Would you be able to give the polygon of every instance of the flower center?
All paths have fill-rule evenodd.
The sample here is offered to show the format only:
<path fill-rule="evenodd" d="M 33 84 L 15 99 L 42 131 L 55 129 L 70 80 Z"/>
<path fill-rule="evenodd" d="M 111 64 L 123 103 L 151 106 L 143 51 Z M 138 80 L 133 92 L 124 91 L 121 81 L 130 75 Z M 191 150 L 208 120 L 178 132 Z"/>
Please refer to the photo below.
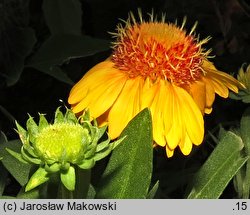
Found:
<path fill-rule="evenodd" d="M 61 162 L 68 161 L 74 163 L 81 155 L 83 151 L 87 146 L 88 141 L 89 143 L 89 135 L 88 130 L 77 124 L 69 123 L 57 123 L 59 124 L 50 125 L 42 130 L 38 135 L 34 146 L 39 154 L 46 160 L 48 159 Z"/>
<path fill-rule="evenodd" d="M 134 78 L 141 75 L 144 78 L 149 78 L 154 82 L 160 78 L 171 82 L 177 85 L 186 85 L 200 78 L 203 71 L 201 67 L 202 61 L 207 55 L 200 46 L 207 41 L 207 39 L 200 42 L 193 36 L 185 31 L 175 25 L 162 22 L 147 22 L 135 23 L 132 25 L 129 21 L 125 27 L 118 26 L 117 41 L 114 45 L 114 49 L 112 57 L 115 67 L 123 71 L 128 74 L 129 78 Z"/>

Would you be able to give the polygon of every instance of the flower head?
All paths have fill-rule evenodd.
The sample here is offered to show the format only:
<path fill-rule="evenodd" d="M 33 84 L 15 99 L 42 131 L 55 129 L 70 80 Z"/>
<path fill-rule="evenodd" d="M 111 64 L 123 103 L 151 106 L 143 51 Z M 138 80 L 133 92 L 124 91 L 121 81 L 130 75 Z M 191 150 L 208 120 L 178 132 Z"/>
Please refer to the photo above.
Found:
<path fill-rule="evenodd" d="M 138 23 L 132 13 L 124 26 L 119 25 L 115 34 L 116 40 L 113 45 L 113 53 L 108 59 L 92 68 L 71 90 L 68 101 L 72 106 L 73 112 L 78 113 L 88 109 L 92 117 L 97 119 L 100 123 L 108 123 L 108 132 L 111 138 L 116 138 L 134 116 L 147 106 L 150 110 L 152 115 L 153 129 L 153 137 L 156 144 L 166 148 L 167 157 L 173 156 L 174 151 L 178 146 L 184 155 L 190 154 L 193 144 L 197 145 L 201 144 L 204 134 L 203 113 L 210 114 L 215 97 L 215 93 L 222 97 L 227 98 L 230 90 L 237 92 L 239 87 L 244 86 L 228 74 L 218 71 L 212 63 L 208 60 L 210 51 L 206 51 L 202 46 L 209 38 L 201 40 L 193 34 L 196 25 L 188 32 L 184 30 L 185 19 L 180 27 L 175 24 L 166 23 L 163 15 L 162 21 L 158 21 L 151 15 L 149 21 L 144 21 L 140 13 Z"/>
<path fill-rule="evenodd" d="M 245 70 L 244 71 L 244 66 L 246 65 L 243 65 L 240 69 L 238 74 L 237 77 L 238 80 L 243 83 L 246 88 L 245 90 L 249 91 L 250 93 L 250 65 L 247 66 Z"/>
<path fill-rule="evenodd" d="M 18 155 L 12 151 L 8 150 L 13 155 L 23 162 L 39 165 L 38 170 L 33 174 L 26 187 L 26 192 L 47 181 L 50 174 L 59 172 L 61 177 L 62 182 L 68 190 L 74 190 L 75 186 L 75 168 L 76 166 L 82 169 L 91 169 L 95 164 L 95 162 L 107 156 L 116 145 L 120 143 L 120 140 L 110 143 L 110 138 L 100 143 L 98 143 L 103 134 L 105 133 L 106 127 L 97 128 L 97 124 L 92 125 L 87 112 L 78 119 L 70 109 L 66 111 L 65 116 L 58 108 L 55 114 L 55 119 L 53 124 L 49 124 L 44 116 L 45 115 L 40 115 L 39 124 L 36 124 L 32 117 L 29 117 L 27 124 L 27 131 L 16 122 L 18 133 L 23 144 L 21 151 L 21 155 Z"/>
<path fill-rule="evenodd" d="M 244 84 L 245 88 L 241 89 L 239 93 L 233 93 L 235 92 L 230 93 L 230 98 L 237 100 L 242 100 L 242 102 L 246 103 L 250 103 L 250 65 L 243 64 L 241 68 L 239 70 L 237 77 L 238 81 L 239 81 Z"/>

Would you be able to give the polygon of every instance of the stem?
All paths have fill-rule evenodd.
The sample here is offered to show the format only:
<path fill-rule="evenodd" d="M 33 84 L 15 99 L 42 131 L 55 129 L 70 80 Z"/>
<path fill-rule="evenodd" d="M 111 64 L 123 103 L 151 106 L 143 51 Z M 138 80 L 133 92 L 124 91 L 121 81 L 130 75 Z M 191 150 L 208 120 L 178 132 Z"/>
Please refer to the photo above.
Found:
<path fill-rule="evenodd" d="M 65 199 L 72 199 L 74 198 L 73 193 L 73 192 L 68 190 L 62 183 L 63 182 L 60 182 L 58 196 L 58 198 Z"/>
<path fill-rule="evenodd" d="M 246 169 L 245 176 L 243 184 L 243 197 L 244 199 L 248 199 L 250 196 L 250 159 L 248 159 L 248 161 L 246 163 Z M 246 156 L 250 157 L 250 141 L 249 141 L 245 143 L 245 146 Z M 249 137 L 248 140 L 250 139 Z"/>
<path fill-rule="evenodd" d="M 90 185 L 91 174 L 91 170 L 84 170 L 77 167 L 75 168 L 76 172 L 76 187 L 74 193 L 74 198 L 79 199 L 86 199 L 88 194 L 88 192 Z"/>
<path fill-rule="evenodd" d="M 54 199 L 57 198 L 57 194 L 59 189 L 60 179 L 58 174 L 52 174 L 50 177 L 49 181 L 45 183 L 43 187 L 42 185 L 40 189 L 40 194 L 42 198 L 50 199 Z"/>

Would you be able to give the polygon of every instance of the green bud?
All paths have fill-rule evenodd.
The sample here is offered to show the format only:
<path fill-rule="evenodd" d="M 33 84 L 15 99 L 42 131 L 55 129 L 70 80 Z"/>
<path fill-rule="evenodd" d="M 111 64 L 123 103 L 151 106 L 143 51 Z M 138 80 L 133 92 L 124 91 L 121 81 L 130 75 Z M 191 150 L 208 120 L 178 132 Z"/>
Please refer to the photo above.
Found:
<path fill-rule="evenodd" d="M 58 123 L 56 124 L 50 125 L 43 129 L 38 133 L 34 147 L 40 157 L 44 160 L 48 159 L 61 162 L 65 161 L 73 163 L 78 159 L 78 157 L 82 155 L 90 140 L 89 131 L 78 124 L 68 123 Z"/>
<path fill-rule="evenodd" d="M 48 181 L 52 174 L 59 173 L 61 182 L 68 190 L 73 191 L 76 183 L 75 168 L 90 169 L 94 166 L 97 161 L 107 156 L 123 139 L 123 138 L 111 143 L 109 137 L 100 144 L 100 140 L 106 131 L 106 127 L 99 128 L 95 120 L 91 121 L 88 112 L 78 118 L 75 115 L 70 109 L 66 109 L 66 113 L 64 114 L 57 108 L 53 124 L 49 124 L 44 115 L 39 113 L 39 121 L 38 125 L 30 115 L 26 125 L 27 129 L 26 130 L 16 123 L 18 133 L 23 144 L 20 154 L 14 152 L 10 150 L 8 151 L 21 162 L 31 163 L 38 166 L 38 170 L 32 175 L 26 187 L 26 192 Z"/>

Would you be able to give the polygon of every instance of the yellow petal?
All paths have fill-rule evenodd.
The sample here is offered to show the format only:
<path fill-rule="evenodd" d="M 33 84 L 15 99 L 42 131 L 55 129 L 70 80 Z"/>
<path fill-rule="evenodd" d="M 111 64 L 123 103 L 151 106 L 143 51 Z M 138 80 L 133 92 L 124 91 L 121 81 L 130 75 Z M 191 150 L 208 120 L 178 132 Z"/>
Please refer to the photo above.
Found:
<path fill-rule="evenodd" d="M 153 127 L 153 136 L 154 140 L 157 144 L 161 146 L 165 146 L 166 145 L 166 141 L 164 135 L 165 132 L 163 118 L 163 114 L 165 106 L 164 103 L 167 95 L 166 94 L 165 85 L 164 81 L 160 80 L 157 84 L 155 84 L 154 88 L 156 88 L 156 92 L 155 93 L 154 98 L 150 107 L 152 117 Z"/>
<path fill-rule="evenodd" d="M 103 81 L 111 79 L 118 75 L 120 75 L 121 72 L 113 67 L 113 63 L 110 61 L 105 61 L 98 64 L 88 71 L 78 83 L 74 85 L 74 86 L 71 90 L 68 100 L 69 104 L 75 104 L 81 101 L 88 93 L 90 91 L 100 84 L 101 83 L 103 83 Z"/>
<path fill-rule="evenodd" d="M 142 89 L 142 78 L 138 77 L 134 79 L 128 79 L 125 84 L 119 96 L 113 105 L 110 109 L 109 116 L 108 115 L 109 128 L 108 132 L 111 138 L 112 139 L 113 139 L 119 136 L 122 131 L 133 117 L 140 112 L 140 96 Z"/>
<path fill-rule="evenodd" d="M 210 77 L 213 77 L 218 80 L 219 80 L 225 84 L 228 88 L 237 93 L 238 92 L 238 88 L 243 88 L 244 90 L 245 86 L 233 77 L 230 75 L 224 72 L 223 72 L 216 70 L 208 70 L 208 74 L 206 74 Z"/>
<path fill-rule="evenodd" d="M 174 150 L 171 150 L 166 144 L 165 150 L 166 148 L 166 153 L 168 158 L 172 157 L 174 153 Z"/>
<path fill-rule="evenodd" d="M 197 145 L 201 144 L 202 141 L 204 136 L 204 122 L 202 114 L 198 107 L 192 98 L 184 89 L 177 86 L 173 86 L 175 93 L 178 97 L 179 103 L 179 113 L 184 129 L 186 130 L 189 137 L 194 144 Z M 184 138 L 186 138 L 185 135 Z"/>
<path fill-rule="evenodd" d="M 189 91 L 195 102 L 198 106 L 202 113 L 204 113 L 204 112 L 206 105 L 206 87 L 204 82 L 198 81 L 190 85 L 190 89 Z"/>
<path fill-rule="evenodd" d="M 229 94 L 229 91 L 227 87 L 219 80 L 212 77 L 207 77 L 207 79 L 210 79 L 210 82 L 214 89 L 216 93 L 220 96 L 224 98 L 227 98 Z"/>
<path fill-rule="evenodd" d="M 171 84 L 170 84 L 167 82 L 165 82 L 164 87 L 165 97 L 162 101 L 163 105 L 163 120 L 164 124 L 165 136 L 166 138 L 166 135 L 170 130 L 172 126 L 174 118 L 174 97 Z M 172 147 L 176 147 L 175 143 L 174 145 L 173 143 Z"/>
<path fill-rule="evenodd" d="M 81 99 L 83 100 L 73 107 L 73 111 L 76 113 L 80 112 L 85 109 L 89 109 L 90 113 L 90 114 L 93 118 L 97 118 L 98 117 L 109 109 L 113 104 L 117 98 L 121 91 L 127 79 L 125 75 L 121 72 L 118 71 L 118 74 L 107 80 L 105 76 L 102 81 L 98 83 L 93 80 L 94 81 L 93 85 L 95 85 L 95 88 L 90 89 L 87 94 L 85 98 Z"/>
<path fill-rule="evenodd" d="M 205 111 L 207 114 L 207 110 L 209 112 L 208 110 L 213 109 L 211 108 L 213 103 L 215 99 L 215 92 L 214 88 L 210 82 L 210 80 L 208 80 L 205 78 L 203 78 L 203 80 L 205 84 L 206 90 L 205 88 L 206 92 L 206 107 Z"/>
<path fill-rule="evenodd" d="M 142 90 L 141 104 L 141 108 L 143 109 L 147 107 L 150 107 L 154 99 L 156 94 L 157 94 L 158 85 L 156 84 L 153 85 L 149 79 L 147 78 L 144 83 Z"/>
<path fill-rule="evenodd" d="M 186 133 L 184 141 L 182 141 L 179 145 L 179 147 L 181 151 L 184 155 L 189 155 L 192 149 L 192 142 L 187 133 Z"/>
<path fill-rule="evenodd" d="M 167 107 L 170 109 L 168 110 L 172 110 L 172 116 L 168 115 L 165 119 L 165 123 L 167 123 L 167 118 L 171 119 L 169 121 L 169 122 L 171 126 L 167 133 L 166 132 L 165 139 L 166 137 L 168 147 L 172 150 L 175 149 L 182 139 L 183 137 L 183 133 L 185 128 L 183 126 L 183 120 L 181 115 L 181 111 L 180 106 L 181 108 L 181 102 L 178 98 L 177 92 L 171 84 L 169 84 L 169 96 L 171 97 L 168 101 Z M 165 110 L 168 111 L 167 109 Z"/>
<path fill-rule="evenodd" d="M 230 75 L 224 72 L 217 70 L 213 63 L 206 60 L 204 60 L 202 66 L 203 70 L 204 70 L 207 72 L 205 76 L 211 79 L 211 78 L 214 80 L 218 80 L 216 81 L 233 91 L 237 93 L 238 92 L 238 88 L 240 88 L 244 89 L 245 87 L 245 86 L 233 77 Z"/>
<path fill-rule="evenodd" d="M 211 113 L 213 109 L 211 108 L 205 108 L 205 112 L 206 114 L 210 114 Z"/>

